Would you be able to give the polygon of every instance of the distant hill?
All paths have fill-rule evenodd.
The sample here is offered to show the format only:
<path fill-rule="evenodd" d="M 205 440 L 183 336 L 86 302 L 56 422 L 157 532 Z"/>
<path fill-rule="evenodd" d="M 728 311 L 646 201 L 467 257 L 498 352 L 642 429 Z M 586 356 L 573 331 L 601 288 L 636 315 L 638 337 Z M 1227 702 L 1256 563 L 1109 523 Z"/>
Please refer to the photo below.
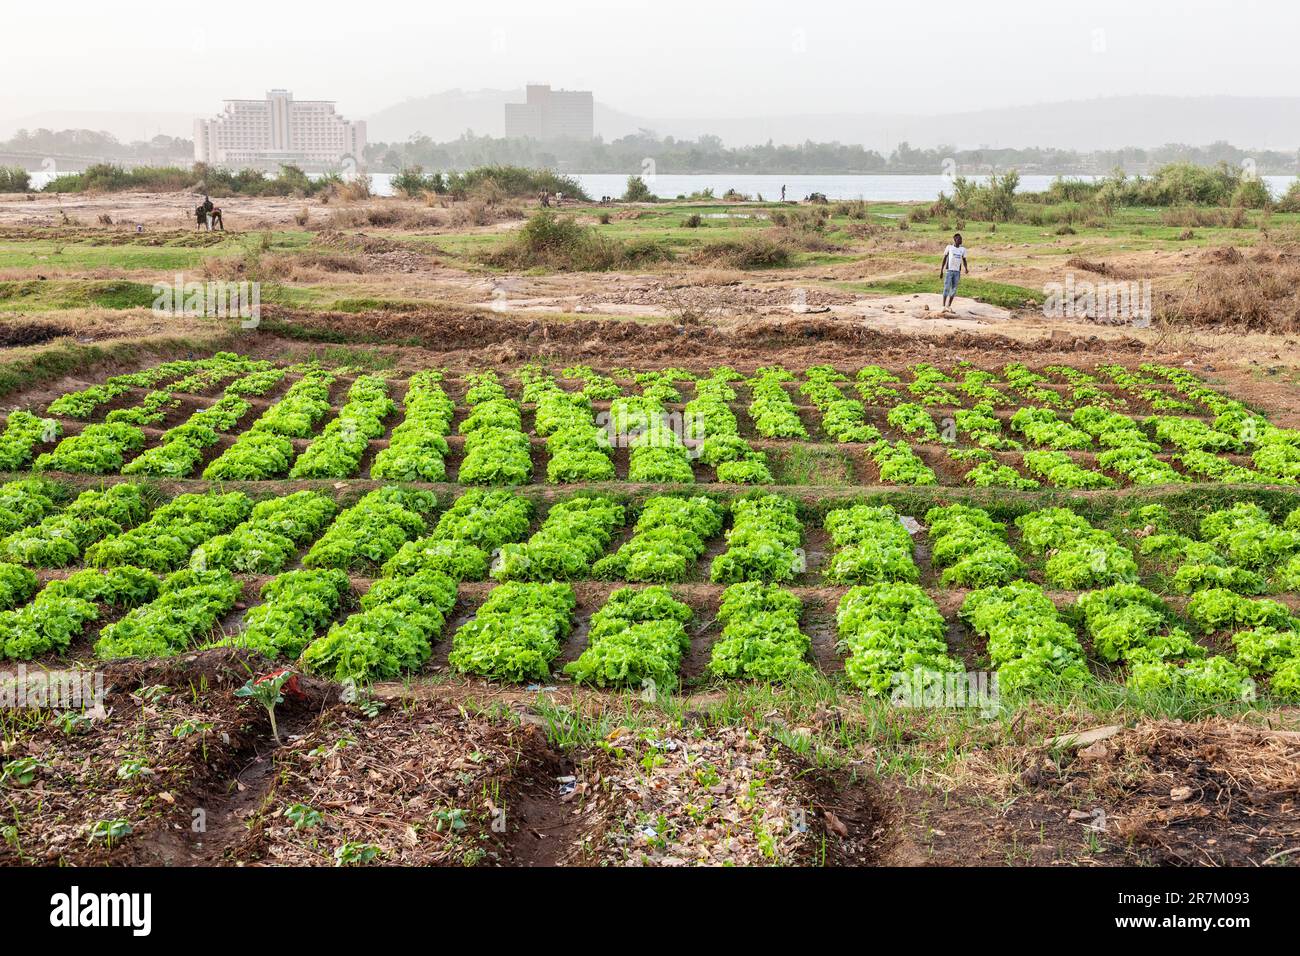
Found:
<path fill-rule="evenodd" d="M 964 147 L 1048 147 L 1083 150 L 1116 149 L 1128 146 L 1147 148 L 1171 143 L 1204 144 L 1220 140 L 1248 148 L 1287 150 L 1300 148 L 1300 97 L 1191 97 L 1127 96 L 1026 106 L 906 120 L 898 126 L 901 137 L 916 145 L 937 145 L 944 142 Z"/>
<path fill-rule="evenodd" d="M 718 135 L 727 145 L 738 146 L 772 141 L 779 144 L 808 141 L 856 143 L 887 152 L 903 140 L 921 148 L 952 144 L 960 148 L 993 147 L 1040 147 L 1091 151 L 1126 147 L 1153 147 L 1171 143 L 1203 144 L 1220 140 L 1252 148 L 1289 149 L 1300 147 L 1300 97 L 1185 97 L 1128 96 L 1043 104 L 930 116 L 877 114 L 817 113 L 763 117 L 639 117 L 596 102 L 595 132 L 608 141 L 647 128 L 662 136 L 694 139 L 704 134 Z M 456 138 L 469 128 L 481 135 L 503 135 L 503 103 L 523 100 L 523 91 L 490 90 L 470 92 L 454 90 L 402 102 L 368 117 L 370 141 L 403 141 L 418 130 L 438 142 Z"/>
<path fill-rule="evenodd" d="M 917 147 L 1040 147 L 1089 151 L 1183 143 L 1199 145 L 1222 140 L 1246 148 L 1289 150 L 1300 147 L 1300 97 L 1178 97 L 1130 96 L 1043 104 L 930 116 L 869 113 L 813 113 L 764 117 L 644 117 L 625 113 L 598 101 L 595 108 L 595 132 L 609 141 L 645 128 L 663 136 L 691 139 L 710 133 L 732 147 L 762 143 L 842 142 L 858 144 L 887 153 L 904 140 Z M 456 139 L 468 129 L 480 135 L 503 136 L 503 105 L 523 100 L 523 90 L 456 90 L 406 100 L 367 116 L 370 141 L 402 142 L 418 131 L 441 143 Z M 33 114 L 0 123 L 0 140 L 9 138 L 18 128 L 85 129 L 108 131 L 124 142 L 148 139 L 157 134 L 191 137 L 194 116 L 208 114 L 201 109 L 193 114 L 59 110 Z"/>
<path fill-rule="evenodd" d="M 366 117 L 368 140 L 372 142 L 401 142 L 416 134 L 422 134 L 438 142 L 452 141 L 470 129 L 477 135 L 504 136 L 504 103 L 512 101 L 523 102 L 523 90 L 514 91 L 492 90 L 466 91 L 456 89 L 406 100 Z"/>

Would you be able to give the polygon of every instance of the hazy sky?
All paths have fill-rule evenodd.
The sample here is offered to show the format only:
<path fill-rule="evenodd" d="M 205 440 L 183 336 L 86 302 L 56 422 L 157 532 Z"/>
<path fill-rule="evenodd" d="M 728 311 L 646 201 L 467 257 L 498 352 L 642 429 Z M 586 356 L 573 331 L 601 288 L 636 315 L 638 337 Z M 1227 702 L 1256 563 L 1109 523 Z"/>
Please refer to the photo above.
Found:
<path fill-rule="evenodd" d="M 58 0 L 48 3 L 6 2 L 0 61 L 0 120 L 66 109 L 216 113 L 225 97 L 261 97 L 269 87 L 290 87 L 299 98 L 335 99 L 344 115 L 358 119 L 403 99 L 449 89 L 514 89 L 531 80 L 594 91 L 598 102 L 642 116 L 755 116 L 784 113 L 875 112 L 939 113 L 1119 94 L 1291 96 L 1300 92 L 1293 65 L 1300 6 L 1290 0 L 1097 0 L 1069 4 L 1044 0 L 989 0 L 984 3 L 757 0 L 728 4 L 695 0 L 499 0 L 491 2 L 290 3 L 254 0 L 191 4 L 169 0 Z"/>

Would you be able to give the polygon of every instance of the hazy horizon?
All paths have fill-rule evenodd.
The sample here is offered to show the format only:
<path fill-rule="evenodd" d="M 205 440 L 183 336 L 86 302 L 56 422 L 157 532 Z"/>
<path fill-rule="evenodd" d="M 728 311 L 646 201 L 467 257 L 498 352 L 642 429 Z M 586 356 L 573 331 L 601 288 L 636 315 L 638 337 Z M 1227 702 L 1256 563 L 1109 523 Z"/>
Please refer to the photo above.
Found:
<path fill-rule="evenodd" d="M 533 81 L 594 92 L 598 101 L 630 114 L 651 117 L 755 117 L 851 113 L 938 115 L 1119 95 L 1287 97 L 1292 27 L 1300 26 L 1300 8 L 1273 0 L 1154 2 L 1139 10 L 1120 0 L 1101 0 L 1086 7 L 1049 8 L 1027 0 L 995 0 L 978 8 L 849 8 L 819 0 L 796 5 L 760 0 L 738 11 L 669 0 L 629 2 L 614 8 L 589 0 L 549 4 L 546 11 L 521 0 L 504 0 L 492 9 L 455 10 L 397 0 L 366 14 L 310 16 L 301 8 L 231 0 L 214 15 L 150 0 L 122 7 L 71 0 L 59 5 L 58 30 L 51 30 L 49 11 L 22 4 L 5 13 L 11 38 L 0 72 L 0 124 L 52 110 L 211 115 L 225 98 L 260 98 L 269 88 L 290 87 L 298 98 L 333 99 L 348 118 L 363 118 L 404 101 L 447 90 L 509 90 Z"/>

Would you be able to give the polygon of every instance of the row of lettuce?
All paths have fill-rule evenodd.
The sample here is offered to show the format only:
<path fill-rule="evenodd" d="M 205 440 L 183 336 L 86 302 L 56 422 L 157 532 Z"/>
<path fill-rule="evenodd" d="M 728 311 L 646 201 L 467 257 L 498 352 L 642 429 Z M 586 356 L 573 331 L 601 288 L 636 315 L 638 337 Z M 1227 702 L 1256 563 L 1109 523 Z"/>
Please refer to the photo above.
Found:
<path fill-rule="evenodd" d="M 497 680 L 515 681 L 547 676 L 572 626 L 576 596 L 566 579 L 587 577 L 625 519 L 624 506 L 594 495 L 556 503 L 532 535 L 533 504 L 506 491 L 474 491 L 463 495 L 433 521 L 437 501 L 430 492 L 392 487 L 372 492 L 338 515 L 330 498 L 308 491 L 252 504 L 242 493 L 183 495 L 149 512 L 139 486 L 121 485 L 81 494 L 72 504 L 28 529 L 26 559 L 36 565 L 72 563 L 79 556 L 89 567 L 39 588 L 36 574 L 19 564 L 0 563 L 0 644 L 6 657 L 23 659 L 64 650 L 110 607 L 125 613 L 100 629 L 95 651 L 104 658 L 174 655 L 204 642 L 244 589 L 236 573 L 273 573 L 311 540 L 298 569 L 283 571 L 264 584 L 239 633 L 216 642 L 253 648 L 273 658 L 300 659 L 303 667 L 341 680 L 372 681 L 406 674 L 426 662 L 455 603 L 459 582 L 489 577 L 502 582 L 453 638 L 451 667 Z M 764 580 L 786 581 L 801 568 L 801 528 L 793 500 L 769 496 L 736 503 L 727 549 L 714 562 L 713 579 L 730 583 L 718 618 L 724 625 L 710 665 L 718 675 L 774 679 L 810 671 L 808 638 L 797 627 L 802 604 L 794 594 Z M 618 589 L 591 621 L 587 650 L 567 668 L 575 679 L 605 685 L 675 684 L 693 612 L 662 585 Z M 666 528 L 678 529 L 668 550 L 695 558 L 724 525 L 724 509 L 713 500 L 661 498 L 645 507 L 628 542 L 604 560 L 605 570 L 639 568 L 647 577 L 681 579 L 688 562 L 643 564 Z M 352 599 L 349 571 L 377 569 L 378 577 L 360 599 L 359 608 L 320 634 Z M 52 539 L 68 545 L 57 552 L 35 545 Z"/>
<path fill-rule="evenodd" d="M 423 667 L 448 622 L 461 581 L 499 581 L 472 619 L 453 634 L 449 664 L 456 670 L 506 682 L 547 678 L 574 624 L 577 596 L 572 581 L 599 578 L 626 582 L 593 617 L 585 651 L 564 669 L 575 679 L 608 687 L 674 684 L 693 628 L 710 627 L 666 587 L 685 580 L 725 526 L 725 546 L 709 564 L 709 580 L 724 585 L 707 669 L 722 677 L 781 681 L 812 671 L 801 599 L 789 586 L 806 571 L 803 523 L 794 499 L 759 494 L 723 504 L 706 497 L 657 496 L 646 501 L 629 528 L 627 507 L 606 496 L 583 494 L 552 504 L 534 531 L 534 503 L 507 490 L 471 489 L 440 512 L 433 493 L 394 485 L 370 492 L 341 512 L 331 498 L 309 490 L 256 502 L 239 492 L 182 495 L 151 509 L 148 489 L 129 483 L 83 492 L 64 508 L 55 503 L 58 488 L 37 477 L 0 486 L 0 557 L 0 650 L 14 660 L 63 651 L 110 607 L 125 613 L 101 627 L 95 649 L 103 657 L 153 657 L 180 653 L 206 641 L 243 592 L 239 575 L 272 575 L 238 633 L 222 639 L 342 680 L 387 680 Z M 1159 504 L 1136 509 L 1120 531 L 1097 528 L 1077 512 L 1053 507 L 1020 515 L 1013 529 L 981 509 L 954 503 L 925 513 L 932 563 L 944 587 L 968 590 L 957 615 L 979 639 L 1005 693 L 1038 695 L 1092 680 L 1080 632 L 1089 640 L 1092 660 L 1121 670 L 1135 692 L 1168 691 L 1204 700 L 1236 699 L 1262 683 L 1279 698 L 1300 694 L 1300 622 L 1281 602 L 1254 597 L 1269 584 L 1300 591 L 1300 508 L 1278 523 L 1256 504 L 1242 503 L 1204 516 L 1194 537 L 1179 531 Z M 892 693 L 918 679 L 961 674 L 965 665 L 950 653 L 945 617 L 920 583 L 910 528 L 888 505 L 852 505 L 829 510 L 822 524 L 832 549 L 822 573 L 825 581 L 850 587 L 837 605 L 837 628 L 848 680 L 874 694 Z M 1192 593 L 1180 615 L 1140 582 L 1139 560 L 1148 563 L 1166 587 Z M 350 574 L 376 575 L 355 612 L 336 620 L 353 603 Z M 34 569 L 80 564 L 86 568 L 40 587 Z M 1046 591 L 1084 592 L 1062 608 Z"/>
<path fill-rule="evenodd" d="M 913 365 L 912 401 L 901 401 L 899 377 L 873 365 L 857 373 L 861 401 L 843 394 L 848 378 L 828 365 L 811 366 L 796 385 L 796 375 L 778 366 L 763 367 L 749 378 L 724 365 L 701 376 L 679 368 L 639 373 L 621 370 L 637 388 L 627 396 L 616 380 L 579 365 L 560 373 L 583 386 L 573 390 L 539 365 L 525 366 L 515 373 L 523 388 L 516 401 L 492 370 L 466 376 L 468 413 L 456 428 L 464 443 L 457 480 L 463 484 L 514 485 L 530 481 L 535 467 L 523 409 L 532 406 L 536 434 L 547 444 L 546 480 L 557 483 L 609 481 L 615 477 L 613 446 L 629 447 L 629 481 L 692 484 L 697 460 L 725 483 L 770 484 L 775 480 L 766 454 L 743 437 L 735 411 L 737 381 L 749 388 L 748 415 L 763 439 L 809 439 L 809 430 L 790 394 L 793 387 L 817 409 L 823 433 L 835 441 L 863 444 L 882 484 L 937 485 L 941 478 L 908 441 L 946 446 L 948 460 L 965 482 L 979 487 L 1088 489 L 1209 482 L 1292 484 L 1300 479 L 1300 431 L 1276 427 L 1245 405 L 1210 388 L 1186 370 L 1151 364 L 1138 373 L 1107 365 L 1110 377 L 1135 390 L 1169 386 L 1215 416 L 1212 420 L 1158 413 L 1140 421 L 1116 409 L 1124 400 L 1101 388 L 1095 376 L 1063 366 L 1052 367 L 1072 384 L 1075 399 L 1089 399 L 1064 418 L 1057 409 L 1068 404 L 1040 373 L 1010 362 L 1001 379 L 972 367 L 960 379 L 927 364 Z M 97 474 L 120 473 L 173 479 L 194 477 L 208 452 L 247 417 L 252 396 L 264 395 L 283 380 L 288 371 L 223 352 L 209 361 L 168 363 L 64 396 L 49 405 L 52 413 L 80 418 L 132 388 L 152 388 L 138 404 L 114 410 L 39 456 L 36 448 L 61 436 L 62 424 L 21 411 L 12 413 L 0 438 L 0 467 Z M 200 472 L 208 480 L 337 479 L 359 475 L 372 440 L 381 437 L 398 409 L 383 375 L 359 374 L 348 387 L 340 410 L 323 427 L 337 373 L 301 365 L 291 387 Z M 408 379 L 401 422 L 371 464 L 371 478 L 443 482 L 455 410 L 437 371 L 425 371 Z M 183 396 L 232 377 L 221 398 L 164 433 L 151 448 L 141 426 L 158 422 Z M 906 439 L 890 442 L 868 418 L 867 402 L 892 401 L 883 423 Z M 960 393 L 976 402 L 936 421 L 927 405 L 951 405 Z M 1004 420 L 997 407 L 1018 402 L 1011 393 L 1043 404 L 1021 407 Z M 683 400 L 675 381 L 691 380 L 695 396 L 677 412 L 669 409 Z"/>
<path fill-rule="evenodd" d="M 86 491 L 64 506 L 68 489 L 41 476 L 0 485 L 0 559 L 39 568 L 57 568 L 79 563 L 131 563 L 162 571 L 195 553 L 239 573 L 274 574 L 303 546 L 314 541 L 313 551 L 332 549 L 338 537 L 334 528 L 316 540 L 334 515 L 332 498 L 305 490 L 254 503 L 242 492 L 182 495 L 156 509 L 137 527 L 152 487 L 127 483 Z M 1218 586 L 1246 595 L 1300 589 L 1300 507 L 1277 523 L 1257 503 L 1243 502 L 1204 516 L 1194 534 L 1179 532 L 1162 505 L 1150 505 L 1124 513 L 1144 523 L 1140 531 L 1124 526 L 1125 542 L 1070 509 L 1055 507 L 1028 512 L 1016 520 L 1020 553 L 1042 559 L 1041 575 L 1050 588 L 1078 591 L 1116 580 L 1137 581 L 1139 557 L 1165 589 L 1183 594 Z M 608 497 L 581 492 L 552 506 L 533 540 L 505 548 L 497 556 L 500 576 L 511 576 L 517 564 L 536 577 L 580 578 L 585 576 L 659 583 L 683 580 L 723 525 L 726 498 L 658 494 L 645 501 L 627 538 L 615 552 L 602 557 L 610 540 L 625 525 L 625 509 Z M 791 498 L 753 493 L 732 500 L 728 550 L 712 561 L 713 581 L 740 579 L 790 580 L 802 571 L 802 522 Z M 916 581 L 909 540 L 892 508 L 861 505 L 830 510 L 823 526 L 838 549 L 822 571 L 825 581 L 840 584 L 860 583 L 882 573 Z M 1025 572 L 1025 564 L 1002 535 L 997 539 L 987 528 L 960 522 L 951 532 L 943 509 L 929 513 L 932 559 L 945 586 L 969 588 L 1002 583 Z M 479 489 L 460 498 L 469 505 L 480 499 L 511 502 L 532 514 L 531 500 L 506 489 Z M 230 511 L 215 510 L 220 502 L 230 503 Z"/>
<path fill-rule="evenodd" d="M 1016 391 L 1037 404 L 1021 407 L 1004 421 L 997 408 L 1019 403 L 994 387 L 991 373 L 970 369 L 961 381 L 933 367 L 915 369 L 916 378 L 909 386 L 917 401 L 902 401 L 894 384 L 899 378 L 875 366 L 860 371 L 857 386 L 868 402 L 890 404 L 886 423 L 909 439 L 929 444 L 970 446 L 948 450 L 949 459 L 963 470 L 965 482 L 981 487 L 1035 488 L 1043 484 L 1075 490 L 1184 483 L 1197 479 L 1215 482 L 1292 484 L 1300 479 L 1300 430 L 1278 428 L 1240 402 L 1211 389 L 1186 370 L 1147 364 L 1139 374 L 1108 365 L 1111 377 L 1137 390 L 1169 385 L 1191 401 L 1144 398 L 1158 413 L 1140 420 L 1119 410 L 1117 397 L 1100 389 L 1093 375 L 1055 366 L 1077 384 L 1072 414 L 1064 417 L 1059 409 L 1072 405 L 1044 386 L 1047 378 L 1013 362 L 1005 371 L 1019 384 Z M 849 379 L 827 365 L 809 368 L 802 390 L 826 415 L 826 408 L 855 404 L 844 398 L 840 385 Z M 828 434 L 840 441 L 867 441 L 885 476 L 880 454 L 884 446 L 876 429 L 846 437 L 824 426 Z M 961 405 L 951 388 L 958 388 L 975 403 L 936 421 L 927 405 Z M 937 484 L 931 468 L 909 469 L 891 483 Z M 1215 417 L 1209 422 L 1182 414 L 1205 408 Z M 1225 455 L 1250 456 L 1251 468 Z M 1175 450 L 1172 456 L 1162 454 L 1166 446 Z"/>

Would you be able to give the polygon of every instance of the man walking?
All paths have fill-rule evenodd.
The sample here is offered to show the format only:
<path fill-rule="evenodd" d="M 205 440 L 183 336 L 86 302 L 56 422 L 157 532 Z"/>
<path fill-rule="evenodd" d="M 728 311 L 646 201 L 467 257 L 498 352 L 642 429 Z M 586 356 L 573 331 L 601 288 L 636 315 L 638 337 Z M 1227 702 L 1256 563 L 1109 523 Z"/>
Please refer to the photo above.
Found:
<path fill-rule="evenodd" d="M 941 275 L 943 279 L 943 308 L 947 311 L 955 298 L 963 266 L 969 275 L 968 251 L 963 244 L 963 238 L 960 233 L 953 235 L 953 242 L 946 247 L 943 260 L 941 264 Z"/>

